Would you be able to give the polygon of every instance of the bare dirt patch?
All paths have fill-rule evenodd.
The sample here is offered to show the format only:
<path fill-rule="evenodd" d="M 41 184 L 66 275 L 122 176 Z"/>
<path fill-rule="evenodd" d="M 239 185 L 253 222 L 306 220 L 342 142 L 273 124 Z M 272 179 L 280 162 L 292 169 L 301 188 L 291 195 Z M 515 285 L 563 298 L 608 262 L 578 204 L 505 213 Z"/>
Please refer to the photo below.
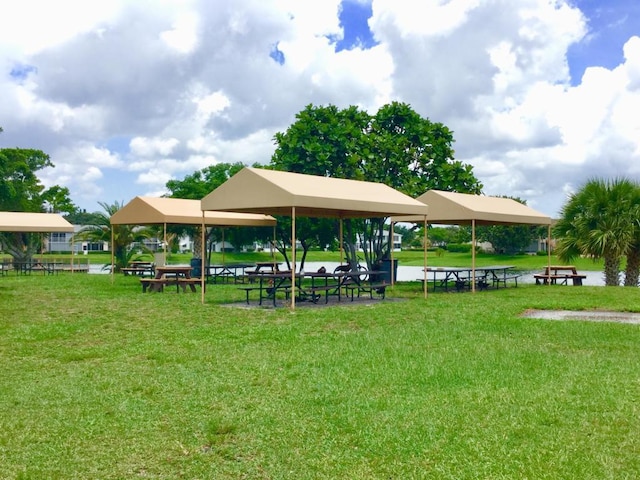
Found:
<path fill-rule="evenodd" d="M 532 309 L 524 312 L 521 317 L 530 318 L 567 321 L 566 320 L 592 321 L 595 322 L 613 322 L 635 324 L 640 324 L 640 313 L 608 311 L 579 311 L 557 310 L 538 310 Z"/>
<path fill-rule="evenodd" d="M 406 300 L 401 298 L 387 297 L 383 299 L 376 298 L 372 299 L 365 295 L 360 297 L 356 297 L 352 300 L 344 296 L 340 302 L 336 296 L 330 296 L 326 304 L 324 296 L 315 303 L 308 301 L 296 301 L 295 306 L 296 309 L 321 308 L 335 306 L 342 307 L 373 306 L 387 303 L 400 302 Z M 258 305 L 258 300 L 251 299 L 249 305 L 245 302 L 238 302 L 230 304 L 222 304 L 219 306 L 249 309 L 274 309 L 272 299 L 264 299 L 262 305 Z M 278 299 L 276 305 L 277 308 L 290 308 L 290 302 Z"/>

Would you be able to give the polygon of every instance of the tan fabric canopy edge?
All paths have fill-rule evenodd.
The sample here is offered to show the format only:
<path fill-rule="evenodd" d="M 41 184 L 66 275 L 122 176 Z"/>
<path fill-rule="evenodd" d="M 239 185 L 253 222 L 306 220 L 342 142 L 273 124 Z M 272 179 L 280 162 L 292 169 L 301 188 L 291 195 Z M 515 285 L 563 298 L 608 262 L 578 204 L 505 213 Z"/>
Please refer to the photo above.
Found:
<path fill-rule="evenodd" d="M 15 212 L 0 212 L 0 231 L 7 232 L 41 232 L 45 233 L 58 232 L 74 232 L 74 227 L 59 214 L 49 213 Z"/>
<path fill-rule="evenodd" d="M 379 183 L 334 178 L 246 167 L 226 182 L 203 198 L 201 202 L 202 210 L 230 211 L 290 215 L 292 207 L 296 209 L 296 215 L 312 217 L 368 218 L 398 215 L 426 215 L 429 209 L 425 204 L 386 185 Z"/>
<path fill-rule="evenodd" d="M 549 225 L 553 222 L 551 218 L 535 210 L 512 199 L 488 196 L 458 193 L 435 190 L 430 190 L 416 199 L 430 206 L 427 219 L 430 224 L 469 224 L 473 221 L 478 225 L 515 224 Z M 423 221 L 422 217 L 402 216 L 395 216 L 390 219 L 395 223 L 400 222 L 414 223 Z"/>
<path fill-rule="evenodd" d="M 476 240 L 475 226 L 480 225 L 506 225 L 513 224 L 546 225 L 548 230 L 548 240 L 550 242 L 551 218 L 512 199 L 496 197 L 431 190 L 416 198 L 430 206 L 430 213 L 427 217 L 427 222 L 431 224 L 460 225 L 469 223 L 472 227 L 472 291 L 475 292 Z M 391 218 L 392 223 L 404 222 L 413 223 L 420 223 L 422 218 L 414 216 L 395 216 Z M 550 249 L 547 247 L 547 261 L 550 266 Z"/>
<path fill-rule="evenodd" d="M 386 185 L 379 183 L 360 181 L 246 167 L 201 200 L 201 210 L 232 211 L 290 215 L 292 219 L 292 229 L 291 236 L 293 248 L 292 259 L 293 263 L 291 283 L 292 287 L 291 300 L 291 308 L 295 310 L 296 234 L 296 216 L 330 217 L 335 218 L 363 218 L 385 217 L 395 215 L 421 215 L 426 227 L 427 205 Z M 424 253 L 424 295 L 427 296 L 426 267 L 426 243 Z M 201 296 L 204 304 L 204 289 Z"/>
<path fill-rule="evenodd" d="M 196 200 L 160 197 L 145 197 L 137 196 L 110 217 L 110 223 L 114 225 L 122 224 L 129 225 L 174 224 L 202 225 L 203 213 L 200 207 L 200 201 Z M 276 224 L 276 219 L 271 216 L 262 214 L 251 214 L 210 211 L 205 213 L 204 219 L 206 226 L 272 226 Z"/>

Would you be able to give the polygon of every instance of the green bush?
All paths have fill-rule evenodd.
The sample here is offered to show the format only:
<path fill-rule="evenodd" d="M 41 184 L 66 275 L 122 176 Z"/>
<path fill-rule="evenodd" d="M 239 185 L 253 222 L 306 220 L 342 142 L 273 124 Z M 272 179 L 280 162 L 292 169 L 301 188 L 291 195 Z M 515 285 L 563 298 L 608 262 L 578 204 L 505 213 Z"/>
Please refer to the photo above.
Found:
<path fill-rule="evenodd" d="M 467 253 L 471 251 L 471 244 L 460 244 L 450 243 L 449 245 L 448 243 L 446 248 L 449 252 L 466 253 Z"/>

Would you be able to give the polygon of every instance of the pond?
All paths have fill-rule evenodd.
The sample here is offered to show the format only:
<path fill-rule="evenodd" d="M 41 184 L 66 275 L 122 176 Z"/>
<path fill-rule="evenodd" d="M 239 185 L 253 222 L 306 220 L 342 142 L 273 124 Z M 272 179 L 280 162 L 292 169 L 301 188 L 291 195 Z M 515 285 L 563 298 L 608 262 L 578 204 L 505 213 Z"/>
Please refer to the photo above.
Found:
<path fill-rule="evenodd" d="M 399 263 L 397 281 L 417 281 L 423 277 L 423 267 L 419 266 L 403 266 Z M 581 271 L 577 273 L 587 275 L 583 282 L 584 285 L 595 286 L 604 286 L 604 274 L 600 271 Z M 316 271 L 324 266 L 327 271 L 333 271 L 340 262 L 305 262 L 305 271 Z M 89 274 L 108 274 L 109 270 L 105 265 L 97 264 L 92 264 L 89 268 Z M 535 282 L 533 275 L 541 272 L 535 271 L 524 272 L 518 282 L 528 284 L 534 284 Z"/>

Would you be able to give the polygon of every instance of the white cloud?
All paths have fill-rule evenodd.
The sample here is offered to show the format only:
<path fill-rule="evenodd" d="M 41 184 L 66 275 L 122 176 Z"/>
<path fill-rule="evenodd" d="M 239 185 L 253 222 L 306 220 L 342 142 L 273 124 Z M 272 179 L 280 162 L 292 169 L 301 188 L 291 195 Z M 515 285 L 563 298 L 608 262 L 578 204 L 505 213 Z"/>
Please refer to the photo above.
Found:
<path fill-rule="evenodd" d="M 138 175 L 136 182 L 137 184 L 154 186 L 159 185 L 163 185 L 173 177 L 167 172 L 159 170 L 152 170 Z"/>
<path fill-rule="evenodd" d="M 130 143 L 131 155 L 143 157 L 151 157 L 157 155 L 165 156 L 171 154 L 175 148 L 179 144 L 179 140 L 175 138 L 152 138 L 134 137 Z"/>
<path fill-rule="evenodd" d="M 268 163 L 274 149 L 273 135 L 286 129 L 306 104 L 355 106 L 372 111 L 393 100 L 408 102 L 421 115 L 449 126 L 454 132 L 457 159 L 472 164 L 487 193 L 519 196 L 550 214 L 556 214 L 567 192 L 591 175 L 639 174 L 640 157 L 640 38 L 632 37 L 624 47 L 624 60 L 617 68 L 587 67 L 581 84 L 571 85 L 566 53 L 573 43 L 586 40 L 587 19 L 572 3 L 564 0 L 373 0 L 370 25 L 378 45 L 368 50 L 354 49 L 335 52 L 335 40 L 343 36 L 337 14 L 340 1 L 259 0 L 211 1 L 164 0 L 131 2 L 109 0 L 104 2 L 24 0 L 4 7 L 0 22 L 0 88 L 4 95 L 0 107 L 0 145 L 39 148 L 50 154 L 56 168 L 45 172 L 46 182 L 67 185 L 77 202 L 110 201 L 163 190 L 167 180 L 182 177 L 216 162 Z M 284 56 L 283 65 L 268 56 L 276 46 Z"/>
<path fill-rule="evenodd" d="M 198 41 L 198 31 L 200 27 L 199 16 L 193 12 L 187 12 L 179 15 L 173 23 L 171 29 L 161 33 L 161 37 L 167 44 L 178 52 L 184 54 L 188 54 L 194 50 Z"/>
<path fill-rule="evenodd" d="M 481 0 L 425 0 L 418 2 L 411 0 L 383 0 L 373 2 L 375 16 L 380 17 L 385 21 L 390 20 L 403 36 L 444 36 L 464 25 L 468 18 L 469 13 L 481 4 Z"/>
<path fill-rule="evenodd" d="M 194 102 L 197 106 L 197 114 L 206 121 L 211 117 L 219 114 L 232 105 L 229 98 L 224 95 L 224 93 L 217 91 L 199 98 L 194 98 Z"/>
<path fill-rule="evenodd" d="M 0 46 L 0 52 L 6 49 L 16 56 L 29 55 L 60 44 L 73 38 L 80 34 L 90 31 L 114 20 L 122 7 L 122 1 L 114 0 L 95 2 L 87 2 L 83 0 L 58 0 L 54 2 L 39 0 L 22 0 L 18 2 L 8 2 L 3 4 L 0 19 Z"/>

